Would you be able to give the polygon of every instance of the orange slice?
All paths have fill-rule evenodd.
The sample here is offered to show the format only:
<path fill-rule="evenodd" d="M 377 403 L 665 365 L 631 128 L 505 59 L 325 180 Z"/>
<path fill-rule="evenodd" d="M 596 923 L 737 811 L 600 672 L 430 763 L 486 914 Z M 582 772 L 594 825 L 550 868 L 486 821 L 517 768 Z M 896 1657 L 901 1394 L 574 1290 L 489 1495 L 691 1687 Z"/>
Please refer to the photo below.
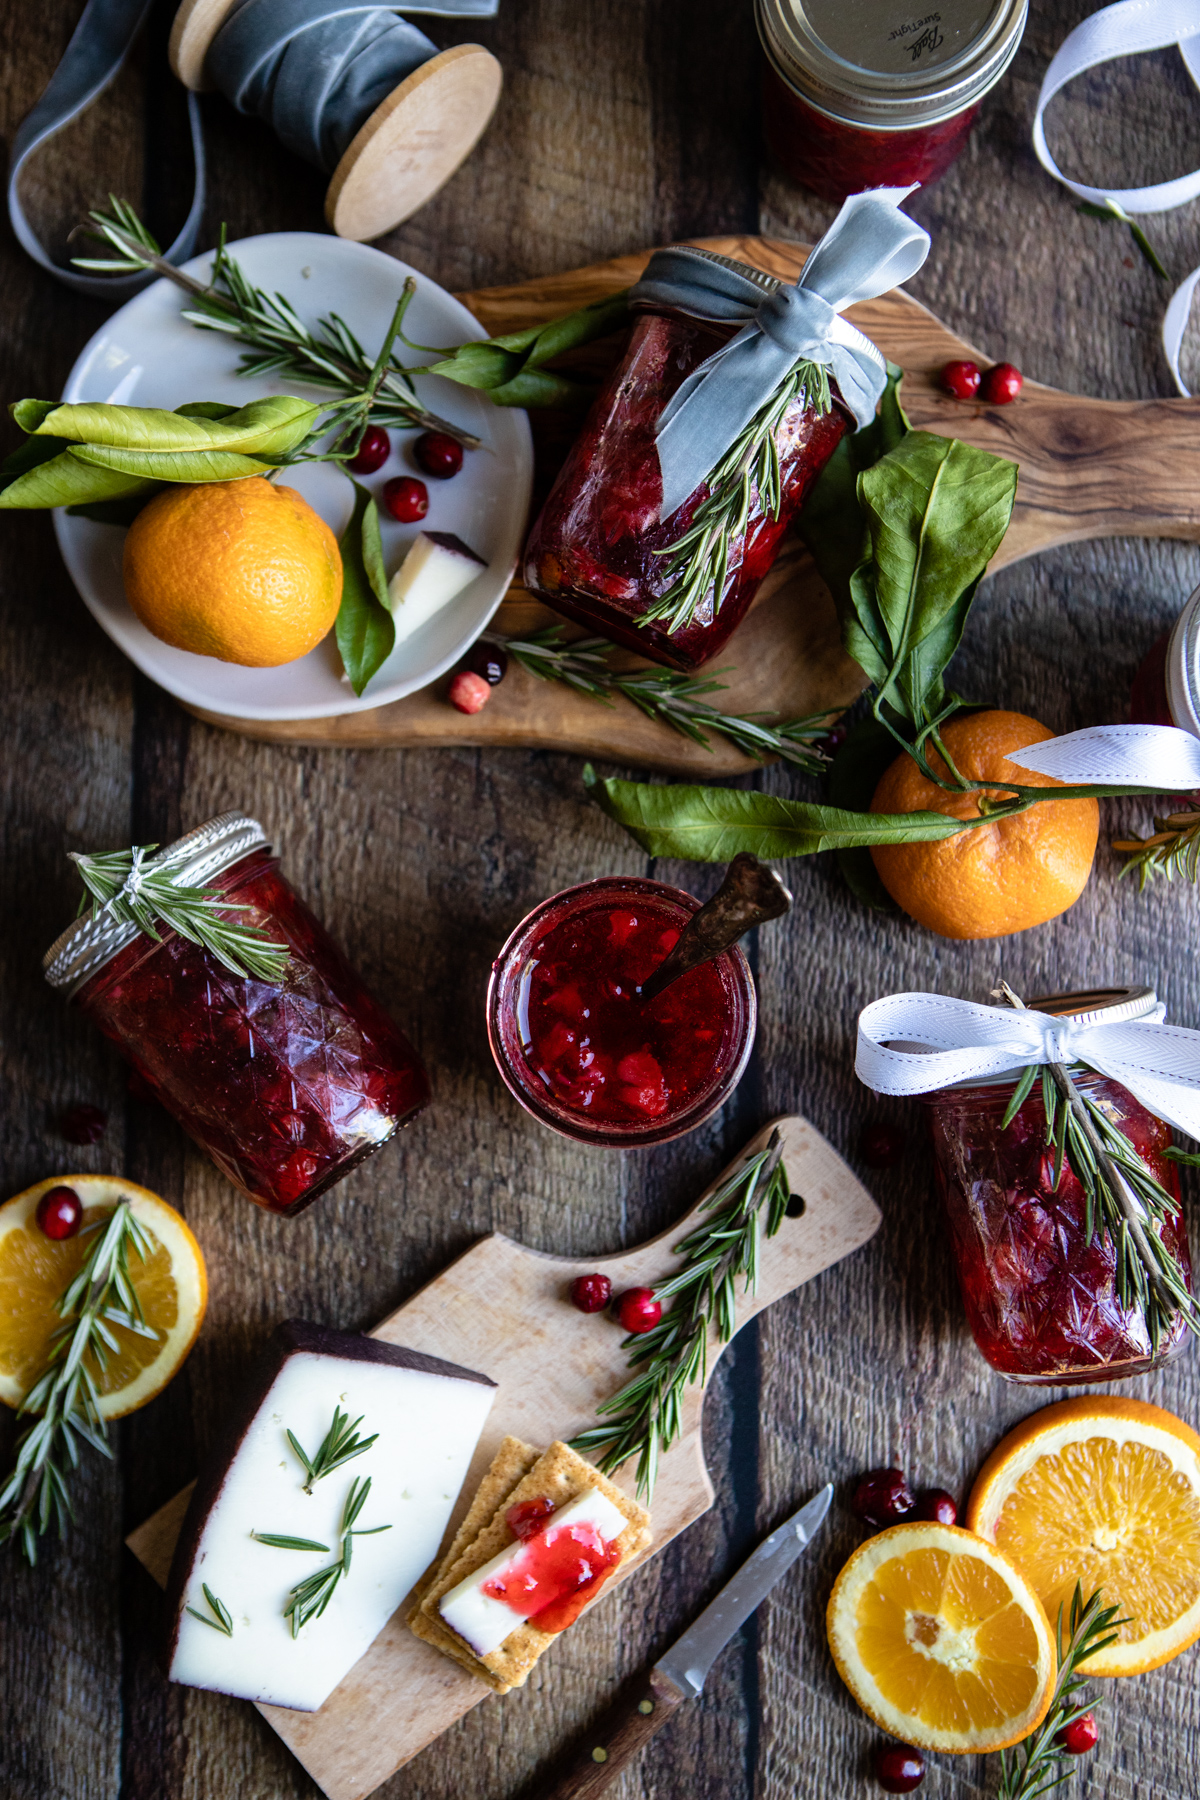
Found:
<path fill-rule="evenodd" d="M 1086 1599 L 1097 1588 L 1128 1617 L 1117 1642 L 1087 1660 L 1089 1676 L 1135 1675 L 1171 1660 L 1200 1636 L 1200 1436 L 1180 1419 L 1155 1406 L 1132 1399 L 1084 1397 L 1044 1408 L 1005 1437 L 986 1462 L 970 1496 L 967 1517 L 970 1527 L 1002 1549 L 1027 1575 L 1052 1619 L 1067 1609 L 1077 1579 Z"/>
<path fill-rule="evenodd" d="M 838 1671 L 860 1705 L 883 1730 L 921 1748 L 955 1754 L 995 1751 L 1019 1741 L 1036 1728 L 1048 1710 L 1056 1676 L 1054 1645 L 1045 1614 L 1027 1579 L 996 1548 L 956 1526 L 900 1523 L 864 1542 L 840 1572 L 826 1613 L 829 1642 Z"/>
<path fill-rule="evenodd" d="M 120 1349 L 108 1353 L 104 1370 L 89 1357 L 87 1362 L 100 1395 L 100 1412 L 107 1420 L 122 1417 L 152 1400 L 181 1367 L 198 1333 L 207 1301 L 207 1281 L 203 1257 L 195 1238 L 179 1214 L 150 1190 L 106 1175 L 53 1176 L 0 1205 L 0 1400 L 15 1408 L 44 1370 L 53 1335 L 63 1321 L 56 1305 L 95 1242 L 95 1233 L 54 1241 L 45 1236 L 36 1222 L 36 1205 L 46 1190 L 63 1184 L 75 1190 L 84 1206 L 83 1225 L 108 1218 L 122 1198 L 131 1200 L 133 1212 L 150 1237 L 153 1252 L 144 1263 L 135 1250 L 129 1253 L 129 1273 L 147 1324 L 158 1334 L 153 1341 L 119 1326 L 111 1327 Z"/>

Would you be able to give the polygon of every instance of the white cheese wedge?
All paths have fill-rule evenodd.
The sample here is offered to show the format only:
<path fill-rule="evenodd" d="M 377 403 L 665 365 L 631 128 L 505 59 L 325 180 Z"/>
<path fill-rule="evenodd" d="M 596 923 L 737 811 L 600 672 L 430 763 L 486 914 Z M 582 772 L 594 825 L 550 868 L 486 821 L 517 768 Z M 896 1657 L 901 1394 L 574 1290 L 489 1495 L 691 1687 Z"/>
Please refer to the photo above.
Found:
<path fill-rule="evenodd" d="M 178 1545 L 169 1588 L 175 1619 L 168 1671 L 176 1682 L 299 1710 L 316 1711 L 356 1663 L 436 1556 L 496 1390 L 491 1380 L 447 1363 L 369 1339 L 289 1322 L 275 1336 L 263 1370 L 231 1426 L 223 1453 L 202 1473 Z M 363 1533 L 387 1524 L 389 1531 L 354 1537 L 350 1571 L 339 1580 L 326 1610 L 293 1636 L 285 1611 L 291 1587 L 339 1559 L 343 1510 L 352 1484 L 370 1478 L 372 1488 L 354 1527 Z M 290 1429 L 311 1460 L 329 1429 L 336 1409 L 356 1421 L 360 1439 L 377 1438 L 370 1448 L 313 1482 L 312 1494 L 304 1492 L 305 1470 L 285 1435 Z M 310 1539 L 330 1547 L 326 1553 L 264 1546 L 255 1533 Z M 214 1627 L 205 1585 L 232 1617 L 231 1636 Z"/>
<path fill-rule="evenodd" d="M 416 538 L 402 563 L 389 582 L 388 603 L 394 618 L 397 643 L 409 637 L 453 600 L 487 567 L 486 562 L 454 534 L 422 531 Z"/>
<path fill-rule="evenodd" d="M 527 1622 L 524 1615 L 483 1590 L 487 1583 L 510 1573 L 527 1544 L 516 1541 L 450 1591 L 442 1599 L 438 1609 L 445 1620 L 481 1658 L 498 1648 L 512 1632 Z M 590 1524 L 606 1544 L 615 1541 L 630 1522 L 604 1494 L 591 1489 L 550 1516 L 544 1531 L 548 1534 L 563 1526 Z"/>

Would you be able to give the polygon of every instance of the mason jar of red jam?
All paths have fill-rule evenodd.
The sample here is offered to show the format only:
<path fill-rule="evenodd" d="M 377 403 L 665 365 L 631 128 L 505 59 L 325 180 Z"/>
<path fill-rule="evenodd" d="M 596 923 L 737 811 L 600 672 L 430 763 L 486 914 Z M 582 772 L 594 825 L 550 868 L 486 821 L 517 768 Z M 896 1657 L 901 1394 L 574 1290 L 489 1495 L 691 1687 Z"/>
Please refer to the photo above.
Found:
<path fill-rule="evenodd" d="M 1179 1354 L 1189 1333 L 1180 1315 L 1154 1351 L 1142 1312 L 1122 1305 L 1115 1292 L 1115 1251 L 1111 1239 L 1096 1233 L 1088 1243 L 1086 1193 L 1067 1161 L 1054 1188 L 1054 1146 L 1047 1146 L 1041 1084 L 1037 1082 L 1007 1127 L 1002 1123 L 1016 1080 L 1002 1078 L 945 1089 L 927 1096 L 937 1186 L 944 1202 L 967 1316 L 978 1347 L 993 1369 L 1015 1383 L 1054 1386 L 1122 1379 L 1147 1372 Z M 1175 1204 L 1159 1229 L 1191 1292 L 1191 1267 L 1176 1164 L 1164 1155 L 1172 1143 L 1171 1129 L 1115 1080 L 1078 1068 L 1072 1078 L 1124 1135 Z M 1029 1007 L 1084 1023 L 1137 1019 L 1153 1014 L 1157 1000 L 1148 988 L 1042 997 L 1028 1002 Z"/>
<path fill-rule="evenodd" d="M 737 946 L 683 975 L 649 1003 L 641 999 L 640 986 L 666 958 L 700 901 L 684 891 L 639 877 L 608 877 L 581 884 L 545 900 L 514 930 L 493 965 L 487 999 L 489 1042 L 501 1076 L 518 1102 L 541 1122 L 569 1137 L 600 1145 L 638 1147 L 661 1143 L 692 1130 L 716 1111 L 737 1085 L 747 1065 L 757 1025 L 756 995 L 748 964 Z"/>
<path fill-rule="evenodd" d="M 1199 587 L 1190 597 L 1171 630 L 1156 639 L 1135 674 L 1131 690 L 1131 722 L 1178 727 L 1200 737 L 1200 591 Z"/>
<path fill-rule="evenodd" d="M 831 406 L 823 414 L 802 394 L 788 407 L 774 434 L 781 467 L 779 518 L 765 511 L 753 486 L 745 526 L 729 541 L 726 585 L 718 604 L 711 588 L 691 621 L 671 630 L 669 618 L 648 623 L 642 616 L 664 597 L 674 580 L 663 552 L 683 537 L 710 490 L 704 482 L 665 520 L 658 519 L 663 490 L 654 433 L 662 411 L 689 374 L 740 329 L 633 302 L 636 317 L 627 351 L 601 390 L 530 533 L 525 553 L 524 584 L 555 610 L 654 661 L 690 672 L 720 652 L 747 612 L 774 559 L 782 537 L 853 419 L 833 385 Z M 781 285 L 771 277 L 740 263 L 689 246 L 689 255 L 734 267 L 767 295 Z"/>
<path fill-rule="evenodd" d="M 764 126 L 767 150 L 786 175 L 824 199 L 839 202 L 851 194 L 879 186 L 927 185 L 940 177 L 965 147 L 982 99 L 1008 67 L 1021 41 L 1028 0 L 940 0 L 936 6 L 900 10 L 894 0 L 860 0 L 852 7 L 843 0 L 756 0 L 756 17 L 764 58 Z"/>
<path fill-rule="evenodd" d="M 162 926 L 160 942 L 104 914 L 79 920 L 61 935 L 44 958 L 45 974 L 120 1048 L 141 1080 L 237 1188 L 272 1213 L 296 1214 L 382 1145 L 429 1102 L 429 1078 L 416 1052 L 283 877 L 258 822 L 227 812 L 168 847 L 179 884 L 210 887 L 238 908 L 237 922 L 263 930 L 290 950 L 286 968 L 277 983 L 231 973 L 214 955 Z"/>

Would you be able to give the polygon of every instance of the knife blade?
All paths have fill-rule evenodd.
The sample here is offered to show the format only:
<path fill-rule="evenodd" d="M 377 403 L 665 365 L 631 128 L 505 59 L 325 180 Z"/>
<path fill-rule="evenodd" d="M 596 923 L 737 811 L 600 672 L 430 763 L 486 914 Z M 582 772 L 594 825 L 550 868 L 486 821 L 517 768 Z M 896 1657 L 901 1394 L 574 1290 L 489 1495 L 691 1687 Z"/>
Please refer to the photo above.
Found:
<path fill-rule="evenodd" d="M 677 1706 L 698 1696 L 715 1661 L 731 1639 L 803 1553 L 825 1519 L 833 1494 L 829 1483 L 762 1542 L 694 1622 L 587 1737 L 566 1773 L 541 1792 L 540 1800 L 592 1800 L 618 1776 L 651 1737 L 667 1723 Z"/>

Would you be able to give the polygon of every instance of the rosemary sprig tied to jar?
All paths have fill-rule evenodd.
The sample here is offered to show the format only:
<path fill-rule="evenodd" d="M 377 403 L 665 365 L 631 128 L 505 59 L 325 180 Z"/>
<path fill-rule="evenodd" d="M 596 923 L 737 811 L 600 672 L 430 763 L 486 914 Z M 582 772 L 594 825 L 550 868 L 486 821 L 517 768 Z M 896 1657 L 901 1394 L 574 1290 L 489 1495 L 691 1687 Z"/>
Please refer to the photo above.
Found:
<path fill-rule="evenodd" d="M 92 898 L 91 915 L 94 921 L 104 914 L 117 924 L 129 924 L 157 942 L 160 924 L 208 951 L 233 974 L 274 984 L 282 980 L 290 952 L 259 926 L 241 924 L 223 915 L 252 910 L 230 900 L 213 888 L 179 883 L 171 859 L 146 860 L 158 846 L 151 844 L 103 854 L 68 853 Z M 83 898 L 80 903 L 81 914 L 88 902 Z"/>

